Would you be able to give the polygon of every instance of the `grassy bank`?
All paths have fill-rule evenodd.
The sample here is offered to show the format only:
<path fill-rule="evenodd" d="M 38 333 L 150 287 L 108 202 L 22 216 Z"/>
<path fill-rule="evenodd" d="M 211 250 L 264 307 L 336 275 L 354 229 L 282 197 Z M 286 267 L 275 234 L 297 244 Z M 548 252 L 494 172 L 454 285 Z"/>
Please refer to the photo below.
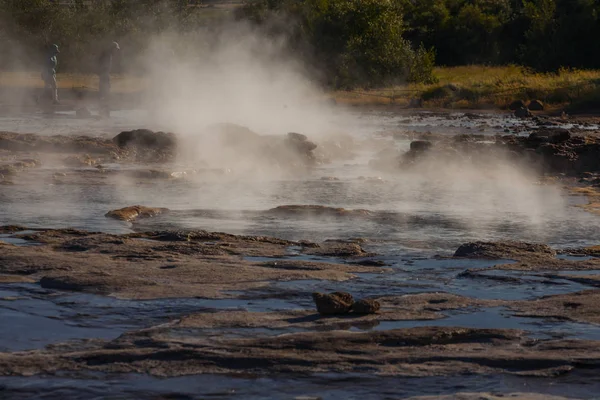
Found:
<path fill-rule="evenodd" d="M 520 99 L 525 101 L 535 99 L 542 100 L 550 110 L 564 108 L 572 112 L 578 111 L 600 113 L 600 70 L 563 70 L 558 73 L 534 73 L 518 66 L 494 67 L 474 66 L 450 67 L 435 68 L 435 72 L 438 82 L 430 85 L 412 84 L 373 90 L 334 91 L 330 94 L 339 104 L 372 105 L 393 105 L 408 106 L 412 99 L 420 99 L 425 108 L 468 109 L 504 109 L 510 102 Z M 43 84 L 38 73 L 14 72 L 0 72 L 0 88 L 41 88 Z M 97 90 L 98 78 L 93 75 L 59 74 L 57 78 L 59 88 L 66 89 Z M 117 75 L 112 79 L 112 92 L 117 93 L 133 93 L 143 90 L 146 86 L 143 78 Z"/>
<path fill-rule="evenodd" d="M 0 72 L 0 90 L 5 89 L 41 89 L 44 85 L 39 72 Z M 98 90 L 99 77 L 95 75 L 60 73 L 57 76 L 57 84 L 59 89 Z M 111 90 L 115 93 L 131 93 L 140 91 L 145 88 L 145 83 L 143 78 L 133 76 L 115 75 L 111 79 Z"/>
<path fill-rule="evenodd" d="M 356 104 L 387 104 L 408 105 L 412 99 L 420 99 L 424 107 L 468 109 L 505 108 L 512 101 L 520 99 L 525 101 L 536 99 L 541 100 L 551 108 L 568 108 L 572 110 L 600 110 L 600 70 L 562 70 L 558 73 L 534 73 L 517 66 L 495 67 L 473 66 L 435 68 L 435 72 L 438 82 L 430 85 L 415 84 L 372 90 L 337 91 L 333 95 L 339 103 Z"/>

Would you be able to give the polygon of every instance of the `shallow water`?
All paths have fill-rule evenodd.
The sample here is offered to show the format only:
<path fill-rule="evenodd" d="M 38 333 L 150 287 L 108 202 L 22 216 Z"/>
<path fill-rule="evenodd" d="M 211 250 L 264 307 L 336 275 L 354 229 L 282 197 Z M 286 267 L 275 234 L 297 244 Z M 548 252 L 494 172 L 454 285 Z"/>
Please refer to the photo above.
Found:
<path fill-rule="evenodd" d="M 236 398 L 257 400 L 274 398 L 303 400 L 324 399 L 400 399 L 422 395 L 449 395 L 467 392 L 491 392 L 497 395 L 519 392 L 558 395 L 568 393 L 572 398 L 591 399 L 597 398 L 599 384 L 586 384 L 589 378 L 585 375 L 559 377 L 551 382 L 537 378 L 527 378 L 512 376 L 462 376 L 459 381 L 441 377 L 414 378 L 378 377 L 367 374 L 319 374 L 307 377 L 272 377 L 250 378 L 206 375 L 174 378 L 159 378 L 141 375 L 114 376 L 96 374 L 75 379 L 66 377 L 0 378 L 0 394 L 4 391 L 10 393 L 11 399 L 30 399 L 32 395 L 42 399 L 68 398 L 73 399 L 121 399 L 125 398 L 148 399 L 223 399 Z"/>
<path fill-rule="evenodd" d="M 441 291 L 483 299 L 526 300 L 546 295 L 569 293 L 591 287 L 557 278 L 551 284 L 542 275 L 512 271 L 486 271 L 484 276 L 509 277 L 517 280 L 461 279 L 458 274 L 468 268 L 487 268 L 510 260 L 481 261 L 434 259 L 435 255 L 450 256 L 459 245 L 467 241 L 508 239 L 545 242 L 560 248 L 595 244 L 600 234 L 600 219 L 574 206 L 582 203 L 582 198 L 569 196 L 559 187 L 538 184 L 534 178 L 511 169 L 484 171 L 447 171 L 444 165 L 424 174 L 380 172 L 368 167 L 375 152 L 362 148 L 354 159 L 318 167 L 309 177 L 286 178 L 219 176 L 203 176 L 171 181 L 109 180 L 102 185 L 70 184 L 58 185 L 42 177 L 35 184 L 0 186 L 0 225 L 15 224 L 32 227 L 70 227 L 115 233 L 160 229 L 201 229 L 241 234 L 268 235 L 295 240 L 367 238 L 362 247 L 378 254 L 375 259 L 387 262 L 390 273 L 356 274 L 356 278 L 345 282 L 306 280 L 272 283 L 270 288 L 230 294 L 238 299 L 169 299 L 146 301 L 130 301 L 92 295 L 43 290 L 36 284 L 0 284 L 0 351 L 22 351 L 70 340 L 115 338 L 127 331 L 167 323 L 187 313 L 223 309 L 266 311 L 312 308 L 311 291 L 349 291 L 357 297 L 367 297 Z M 117 398 L 124 393 L 142 399 L 178 393 L 183 398 L 292 398 L 303 395 L 324 398 L 376 398 L 478 391 L 529 391 L 551 394 L 571 393 L 581 398 L 592 398 L 598 391 L 597 383 L 587 386 L 575 378 L 544 380 L 504 377 L 421 378 L 417 379 L 375 377 L 367 374 L 356 377 L 341 375 L 245 379 L 222 376 L 198 376 L 165 380 L 146 376 L 106 376 L 14 378 L 0 378 L 0 391 L 10 392 L 10 398 L 28 398 L 39 395 L 43 398 Z M 412 116 L 381 112 L 355 112 L 351 123 L 332 117 L 338 128 L 359 138 L 376 137 L 397 148 L 408 148 L 411 138 L 391 139 L 394 132 L 479 133 L 489 135 L 514 131 L 529 132 L 524 122 L 498 114 L 476 120 L 459 113 L 446 117 L 431 113 Z M 445 320 L 384 322 L 371 326 L 351 326 L 349 330 L 388 329 L 421 326 L 457 326 L 524 329 L 537 338 L 562 337 L 600 340 L 600 328 L 594 325 L 513 317 L 502 307 L 444 312 Z M 0 117 L 0 130 L 49 134 L 85 134 L 110 137 L 125 129 L 148 127 L 143 112 L 116 112 L 110 120 L 78 120 L 71 114 Z M 285 204 L 313 204 L 371 211 L 371 216 L 319 217 L 310 218 L 269 214 L 267 210 Z M 106 211 L 134 204 L 167 207 L 173 211 L 134 225 L 104 218 Z M 285 331 L 259 329 L 204 333 L 249 336 L 286 333 Z M 291 247 L 288 258 L 343 262 L 329 258 L 299 256 Z M 0 240 L 19 245 L 32 244 L 11 235 L 0 235 Z M 284 298 L 268 298 L 271 289 L 288 294 Z M 56 171 L 46 166 L 40 174 L 49 176 Z M 273 258 L 253 257 L 248 260 L 262 263 Z M 340 180 L 321 180 L 330 175 Z M 364 177 L 382 177 L 373 181 Z"/>

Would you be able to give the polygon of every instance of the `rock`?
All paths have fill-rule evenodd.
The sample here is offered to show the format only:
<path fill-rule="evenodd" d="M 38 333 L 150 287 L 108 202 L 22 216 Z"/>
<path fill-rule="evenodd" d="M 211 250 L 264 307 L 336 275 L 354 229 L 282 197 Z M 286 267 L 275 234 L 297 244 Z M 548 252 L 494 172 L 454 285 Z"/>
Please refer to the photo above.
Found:
<path fill-rule="evenodd" d="M 414 141 L 410 143 L 410 150 L 416 152 L 423 152 L 430 149 L 432 147 L 432 143 L 428 141 L 420 140 L 416 141 Z"/>
<path fill-rule="evenodd" d="M 298 133 L 290 132 L 285 142 L 294 149 L 303 154 L 309 153 L 318 147 L 316 144 L 308 140 L 306 136 Z"/>
<path fill-rule="evenodd" d="M 341 292 L 335 292 L 330 294 L 326 294 L 315 292 L 312 296 L 317 308 L 318 312 L 323 315 L 327 315 L 346 314 L 350 312 L 353 304 L 353 297 L 349 293 Z"/>
<path fill-rule="evenodd" d="M 530 111 L 526 108 L 524 107 L 523 107 L 516 109 L 514 113 L 515 117 L 520 118 L 528 118 L 532 117 L 532 115 Z"/>
<path fill-rule="evenodd" d="M 485 242 L 479 241 L 477 242 L 472 242 L 461 245 L 455 252 L 454 257 L 477 258 L 518 258 L 524 255 L 533 255 L 545 257 L 554 257 L 556 253 L 552 248 L 544 244 L 535 244 L 524 242 L 509 241 L 501 242 Z"/>
<path fill-rule="evenodd" d="M 352 306 L 352 312 L 358 314 L 373 314 L 380 310 L 380 304 L 378 301 L 370 299 L 362 299 L 355 302 Z"/>
<path fill-rule="evenodd" d="M 308 139 L 308 137 L 306 135 L 298 133 L 292 132 L 290 132 L 287 134 L 289 139 L 299 141 L 307 141 Z"/>
<path fill-rule="evenodd" d="M 568 141 L 571 137 L 570 133 L 567 129 L 557 128 L 548 128 L 539 130 L 530 134 L 527 140 L 528 144 L 533 145 L 538 145 L 549 142 L 557 144 Z"/>
<path fill-rule="evenodd" d="M 88 118 L 92 117 L 92 114 L 90 110 L 86 107 L 81 107 L 76 110 L 76 117 L 79 118 Z"/>
<path fill-rule="evenodd" d="M 133 147 L 160 150 L 172 149 L 176 147 L 177 143 L 175 135 L 171 133 L 160 132 L 154 132 L 147 129 L 139 129 L 135 130 L 122 132 L 112 139 L 115 144 L 122 148 L 127 147 Z"/>
<path fill-rule="evenodd" d="M 111 211 L 104 215 L 106 217 L 130 222 L 135 220 L 139 218 L 147 218 L 155 216 L 170 211 L 166 208 L 158 208 L 148 207 L 137 205 L 127 207 L 120 209 Z"/>
<path fill-rule="evenodd" d="M 528 108 L 529 110 L 534 111 L 543 111 L 544 109 L 544 105 L 542 101 L 538 100 L 533 100 L 529 103 Z"/>
<path fill-rule="evenodd" d="M 510 103 L 510 105 L 508 107 L 509 110 L 514 111 L 515 111 L 521 108 L 526 108 L 526 107 L 525 103 L 521 100 L 517 100 Z"/>

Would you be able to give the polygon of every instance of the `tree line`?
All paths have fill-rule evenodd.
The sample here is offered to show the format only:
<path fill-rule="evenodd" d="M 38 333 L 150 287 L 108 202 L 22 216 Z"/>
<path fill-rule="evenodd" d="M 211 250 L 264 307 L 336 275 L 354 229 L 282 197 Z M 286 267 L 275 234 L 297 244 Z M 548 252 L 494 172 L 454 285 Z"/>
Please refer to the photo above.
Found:
<path fill-rule="evenodd" d="M 143 52 L 148 38 L 155 33 L 170 30 L 194 39 L 192 43 L 200 43 L 207 32 L 225 21 L 245 21 L 252 24 L 265 35 L 285 36 L 293 53 L 302 57 L 313 71 L 318 71 L 323 82 L 333 87 L 374 86 L 390 85 L 407 82 L 433 82 L 433 65 L 487 64 L 491 65 L 518 64 L 542 71 L 552 71 L 561 68 L 600 68 L 600 0 L 250 0 L 233 12 L 227 13 L 190 5 L 190 0 L 73 0 L 67 5 L 52 0 L 0 0 L 0 69 L 35 63 L 31 54 L 41 53 L 47 44 L 57 42 L 61 47 L 61 70 L 87 71 L 93 68 L 94 46 L 107 40 L 123 40 L 130 55 Z"/>

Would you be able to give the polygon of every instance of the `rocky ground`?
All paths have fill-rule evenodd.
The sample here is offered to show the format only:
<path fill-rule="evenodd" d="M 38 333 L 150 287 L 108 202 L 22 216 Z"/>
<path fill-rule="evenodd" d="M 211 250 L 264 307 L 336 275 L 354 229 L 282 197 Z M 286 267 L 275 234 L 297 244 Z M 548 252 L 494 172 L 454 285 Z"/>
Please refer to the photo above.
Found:
<path fill-rule="evenodd" d="M 147 229 L 143 222 L 175 211 L 146 204 L 104 211 L 106 217 L 130 223 L 133 233 L 112 234 L 82 230 L 0 226 L 0 283 L 3 288 L 18 287 L 42 289 L 36 296 L 47 300 L 59 293 L 101 296 L 122 301 L 164 301 L 179 300 L 246 301 L 250 304 L 293 301 L 294 306 L 276 310 L 211 307 L 187 308 L 126 330 L 116 337 L 54 342 L 46 347 L 0 352 L 0 375 L 13 377 L 89 373 L 117 374 L 136 373 L 167 377 L 201 374 L 226 374 L 259 376 L 334 373 L 411 377 L 472 375 L 483 376 L 509 375 L 554 379 L 600 368 L 599 337 L 544 336 L 510 326 L 495 328 L 450 326 L 444 322 L 449 316 L 501 308 L 507 317 L 577 324 L 593 327 L 600 323 L 600 251 L 598 247 L 553 248 L 544 244 L 513 241 L 463 243 L 454 253 L 440 254 L 429 261 L 453 260 L 460 266 L 444 275 L 468 285 L 479 282 L 523 288 L 533 285 L 578 289 L 528 298 L 498 299 L 461 295 L 444 290 L 398 293 L 399 284 L 364 293 L 316 292 L 285 285 L 297 281 L 350 283 L 362 276 L 393 274 L 393 270 L 370 248 L 366 239 L 316 241 L 294 240 L 187 229 Z M 124 179 L 140 181 L 191 179 L 198 176 L 222 176 L 229 171 L 199 165 L 188 168 L 173 165 L 190 151 L 190 140 L 171 133 L 133 130 L 108 138 L 0 133 L 0 191 L 41 182 L 57 185 L 109 185 Z M 492 168 L 500 163 L 526 167 L 544 181 L 561 184 L 590 200 L 578 206 L 597 214 L 600 194 L 600 141 L 598 132 L 557 128 L 553 119 L 541 119 L 533 133 L 487 136 L 474 135 L 396 134 L 398 140 L 412 139 L 408 151 L 384 149 L 371 161 L 374 168 L 401 173 L 456 164 Z M 231 124 L 211 127 L 207 133 L 236 159 L 284 170 L 292 175 L 309 173 L 314 166 L 347 159 L 364 144 L 342 138 L 318 142 L 295 132 L 274 139 Z M 411 215 L 391 214 L 379 211 L 307 205 L 284 205 L 256 212 L 266 218 L 345 220 L 411 226 L 446 223 Z M 497 394 L 465 393 L 452 398 L 498 398 Z M 490 261 L 490 266 L 471 267 L 472 260 Z M 543 398 L 533 394 L 517 393 L 513 398 Z M 19 301 L 18 296 L 0 298 L 4 302 Z M 597 376 L 588 383 L 600 386 Z"/>
<path fill-rule="evenodd" d="M 205 373 L 249 373 L 366 372 L 407 376 L 425 376 L 443 374 L 491 374 L 502 373 L 539 376 L 554 376 L 581 368 L 598 368 L 598 341 L 569 339 L 539 340 L 530 338 L 523 331 L 511 329 L 475 329 L 455 327 L 429 327 L 350 333 L 342 330 L 352 326 L 374 326 L 385 321 L 444 319 L 443 311 L 481 307 L 505 307 L 515 315 L 596 323 L 600 322 L 600 310 L 596 307 L 600 290 L 590 289 L 585 291 L 524 301 L 484 300 L 440 292 L 376 298 L 381 307 L 367 315 L 346 311 L 321 316 L 314 309 L 267 312 L 215 310 L 181 315 L 165 324 L 132 331 L 111 341 L 78 341 L 25 352 L 0 354 L 3 375 L 24 375 L 82 370 L 147 373 L 162 376 L 172 376 Z M 355 273 L 386 272 L 386 268 L 356 264 L 357 257 L 367 264 L 359 245 L 345 243 L 297 243 L 266 237 L 238 236 L 200 231 L 173 231 L 112 235 L 72 230 L 30 230 L 25 227 L 5 226 L 0 231 L 36 245 L 22 246 L 2 244 L 0 255 L 0 272 L 4 282 L 37 282 L 42 288 L 91 293 L 133 299 L 149 299 L 178 297 L 227 298 L 238 297 L 239 293 L 281 281 L 306 279 L 345 280 L 353 278 Z M 457 279 L 494 279 L 490 271 L 506 269 L 533 271 L 548 279 L 576 279 L 591 287 L 597 287 L 600 258 L 573 260 L 556 259 L 554 250 L 546 246 L 517 242 L 499 243 L 469 243 L 460 247 L 452 257 L 512 259 L 516 262 L 479 271 L 470 269 L 457 274 Z M 282 258 L 291 245 L 304 249 L 331 248 L 330 255 L 343 262 L 286 261 L 260 262 L 245 261 L 245 257 L 256 255 Z M 271 330 L 276 336 L 253 337 L 252 330 L 257 328 Z M 281 298 L 290 295 L 283 290 L 272 289 L 271 298 Z M 591 271 L 589 275 L 572 277 L 563 271 Z M 589 249 L 571 249 L 573 253 L 586 253 Z M 226 335 L 229 330 L 237 333 L 233 337 Z"/>

